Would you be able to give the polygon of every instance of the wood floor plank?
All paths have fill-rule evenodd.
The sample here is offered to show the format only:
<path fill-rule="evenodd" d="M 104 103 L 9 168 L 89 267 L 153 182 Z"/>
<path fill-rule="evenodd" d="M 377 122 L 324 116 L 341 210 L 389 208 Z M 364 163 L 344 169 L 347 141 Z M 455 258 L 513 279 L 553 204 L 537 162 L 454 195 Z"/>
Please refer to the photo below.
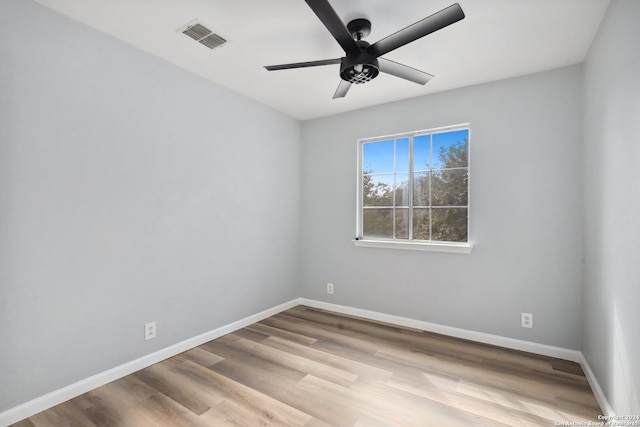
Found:
<path fill-rule="evenodd" d="M 457 408 L 445 399 L 434 399 L 422 396 L 392 387 L 385 383 L 378 381 L 366 379 L 360 379 L 349 388 L 358 396 L 366 397 L 367 404 L 382 408 L 385 416 L 377 418 L 391 425 L 410 426 L 434 425 L 463 426 L 473 425 L 478 426 L 502 427 L 510 425 L 487 417 L 480 413 L 475 413 L 466 408 Z"/>
<path fill-rule="evenodd" d="M 28 418 L 11 425 L 13 426 L 11 427 L 35 427 L 35 424 Z"/>
<path fill-rule="evenodd" d="M 173 400 L 197 415 L 199 415 L 207 411 L 222 399 L 214 393 L 206 393 L 199 388 L 194 386 L 194 382 L 189 380 L 189 377 L 180 374 L 171 369 L 159 364 L 155 364 L 132 375 L 155 389 L 161 394 L 166 396 Z"/>
<path fill-rule="evenodd" d="M 387 383 L 388 386 L 450 407 L 452 412 L 453 410 L 462 411 L 500 423 L 507 425 L 519 425 L 532 427 L 546 424 L 546 419 L 542 417 L 527 411 L 522 411 L 509 406 L 495 404 L 491 401 L 464 394 L 459 392 L 459 382 L 456 382 L 456 387 L 451 387 L 452 383 L 446 384 L 440 383 L 434 384 L 431 382 L 433 378 L 428 379 L 430 385 L 424 385 L 410 378 L 394 378 Z"/>
<path fill-rule="evenodd" d="M 317 339 L 306 336 L 283 330 L 284 329 L 277 328 L 261 322 L 249 326 L 248 329 L 259 332 L 262 332 L 269 335 L 270 338 L 277 337 L 281 338 L 289 342 L 297 343 L 303 345 L 310 345 L 317 341 Z"/>
<path fill-rule="evenodd" d="M 507 349 L 302 306 L 297 306 L 125 377 L 13 425 L 13 427 L 73 426 L 92 427 L 208 427 L 212 426 L 369 427 L 482 426 L 493 427 L 516 426 L 549 426 L 557 422 L 579 423 L 596 422 L 601 411 L 580 366 L 573 362 Z"/>
<path fill-rule="evenodd" d="M 45 411 L 31 417 L 30 419 L 36 427 L 47 427 L 51 426 L 72 427 L 97 427 L 81 410 L 77 408 L 74 402 L 69 401 L 50 409 L 52 410 Z"/>
<path fill-rule="evenodd" d="M 317 376 L 341 385 L 347 386 L 357 379 L 358 375 L 352 373 L 345 369 L 341 369 L 307 358 L 263 344 L 244 339 L 239 339 L 233 342 L 232 346 L 241 351 L 258 355 L 263 359 L 279 365 Z"/>
<path fill-rule="evenodd" d="M 127 417 L 124 427 L 158 426 L 167 427 L 209 427 L 207 423 L 191 411 L 164 394 L 156 394 L 132 407 Z"/>
<path fill-rule="evenodd" d="M 263 344 L 275 347 L 311 360 L 314 360 L 340 370 L 348 371 L 357 376 L 370 376 L 383 379 L 388 378 L 394 373 L 390 370 L 381 367 L 370 365 L 354 359 L 323 351 L 313 347 L 301 345 L 297 343 L 288 341 L 274 336 L 263 342 Z"/>
<path fill-rule="evenodd" d="M 263 422 L 276 423 L 276 425 L 302 425 L 310 419 L 308 415 L 269 396 L 244 385 L 199 364 L 187 361 L 183 364 L 182 368 L 197 372 L 199 376 L 208 386 L 217 390 L 223 396 L 223 400 L 215 407 L 203 414 L 204 419 L 219 419 L 215 415 L 217 409 L 226 408 L 223 412 L 227 413 L 236 411 L 240 408 L 247 413 L 257 414 Z M 236 402 L 232 406 L 229 402 Z M 234 420 L 226 420 L 231 423 Z"/>
<path fill-rule="evenodd" d="M 196 347 L 192 349 L 178 355 L 172 358 L 173 361 L 178 362 L 187 361 L 185 360 L 193 361 L 201 365 L 206 367 L 211 366 L 219 362 L 224 359 L 224 358 L 207 351 L 199 347 Z"/>
<path fill-rule="evenodd" d="M 304 427 L 334 427 L 329 424 L 328 424 L 323 421 L 316 418 L 313 418 L 305 424 L 304 423 Z"/>

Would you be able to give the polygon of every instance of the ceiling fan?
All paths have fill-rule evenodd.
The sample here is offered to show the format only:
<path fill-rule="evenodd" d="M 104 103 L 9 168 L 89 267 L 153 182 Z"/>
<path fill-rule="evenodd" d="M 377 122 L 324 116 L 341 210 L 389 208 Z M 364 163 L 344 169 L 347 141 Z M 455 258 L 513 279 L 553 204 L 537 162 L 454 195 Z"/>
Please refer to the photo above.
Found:
<path fill-rule="evenodd" d="M 380 57 L 385 54 L 427 35 L 463 19 L 465 15 L 460 6 L 456 3 L 397 32 L 371 45 L 362 39 L 370 34 L 371 28 L 371 22 L 365 19 L 356 19 L 351 21 L 345 26 L 340 18 L 327 0 L 304 0 L 322 22 L 345 52 L 346 56 L 341 58 L 268 66 L 264 67 L 270 71 L 299 68 L 339 64 L 341 81 L 332 99 L 344 97 L 350 88 L 352 84 L 361 84 L 376 78 L 380 71 L 423 85 L 435 76 L 419 70 Z"/>

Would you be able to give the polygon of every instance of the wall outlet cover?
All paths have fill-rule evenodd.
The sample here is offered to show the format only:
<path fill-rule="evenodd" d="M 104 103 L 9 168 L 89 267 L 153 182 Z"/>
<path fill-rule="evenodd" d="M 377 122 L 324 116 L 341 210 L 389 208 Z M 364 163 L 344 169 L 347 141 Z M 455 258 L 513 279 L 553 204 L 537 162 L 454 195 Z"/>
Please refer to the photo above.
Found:
<path fill-rule="evenodd" d="M 148 340 L 155 338 L 157 333 L 156 322 L 154 321 L 155 322 L 150 322 L 145 324 L 145 328 L 144 329 L 145 333 L 144 337 L 145 341 Z"/>
<path fill-rule="evenodd" d="M 533 314 L 529 313 L 521 313 L 521 327 L 526 328 L 533 328 Z"/>

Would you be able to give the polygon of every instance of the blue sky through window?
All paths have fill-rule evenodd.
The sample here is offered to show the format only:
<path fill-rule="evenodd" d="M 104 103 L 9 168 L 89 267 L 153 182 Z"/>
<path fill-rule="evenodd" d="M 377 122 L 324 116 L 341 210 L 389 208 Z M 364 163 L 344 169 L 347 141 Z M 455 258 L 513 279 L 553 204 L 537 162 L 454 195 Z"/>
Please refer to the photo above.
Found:
<path fill-rule="evenodd" d="M 381 173 L 408 172 L 409 168 L 409 138 L 402 138 L 395 140 L 386 140 L 363 144 L 363 170 L 367 171 L 374 174 Z"/>
<path fill-rule="evenodd" d="M 468 136 L 468 129 L 440 133 L 436 133 L 432 135 L 433 139 L 432 143 L 433 153 L 433 169 L 441 169 L 444 165 L 440 162 L 438 154 L 443 146 L 446 149 L 450 146 L 457 143 L 465 143 L 466 139 Z"/>
<path fill-rule="evenodd" d="M 409 166 L 409 138 L 399 138 L 372 142 L 363 144 L 363 171 L 374 174 L 391 174 L 401 172 L 408 172 Z M 446 148 L 457 143 L 464 143 L 468 135 L 468 129 L 415 136 L 413 141 L 414 171 L 422 171 L 429 170 L 430 161 L 433 161 L 433 169 L 438 169 L 443 167 L 438 157 L 441 147 Z M 431 143 L 433 150 L 433 155 L 431 155 Z M 394 157 L 396 164 L 394 169 Z M 381 179 L 387 181 L 389 179 Z"/>

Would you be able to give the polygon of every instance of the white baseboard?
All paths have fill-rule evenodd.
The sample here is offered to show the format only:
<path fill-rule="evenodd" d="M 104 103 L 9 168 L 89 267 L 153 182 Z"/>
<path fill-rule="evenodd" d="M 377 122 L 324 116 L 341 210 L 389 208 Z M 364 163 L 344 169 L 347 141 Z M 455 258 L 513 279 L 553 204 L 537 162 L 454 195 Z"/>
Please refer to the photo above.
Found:
<path fill-rule="evenodd" d="M 308 306 L 346 314 L 407 327 L 488 344 L 534 353 L 576 362 L 580 360 L 580 351 L 567 349 L 511 338 L 437 324 L 408 318 L 340 305 L 301 298 L 299 303 Z"/>
<path fill-rule="evenodd" d="M 8 426 L 101 386 L 227 334 L 238 330 L 295 306 L 302 305 L 412 328 L 512 349 L 520 350 L 576 362 L 581 364 L 597 400 L 605 415 L 615 415 L 582 353 L 578 351 L 468 330 L 393 315 L 303 298 L 298 298 L 184 341 L 80 381 L 0 413 L 0 426 Z"/>
<path fill-rule="evenodd" d="M 137 359 L 77 382 L 0 413 L 0 426 L 7 426 L 29 417 L 101 386 L 198 346 L 227 334 L 238 330 L 295 306 L 299 304 L 299 300 L 295 299 L 266 310 L 173 345 Z"/>
<path fill-rule="evenodd" d="M 607 399 L 595 376 L 588 363 L 586 359 L 582 353 L 580 353 L 580 360 L 579 362 L 590 385 L 596 399 L 602 410 L 604 415 L 612 417 L 615 416 L 614 411 Z"/>

